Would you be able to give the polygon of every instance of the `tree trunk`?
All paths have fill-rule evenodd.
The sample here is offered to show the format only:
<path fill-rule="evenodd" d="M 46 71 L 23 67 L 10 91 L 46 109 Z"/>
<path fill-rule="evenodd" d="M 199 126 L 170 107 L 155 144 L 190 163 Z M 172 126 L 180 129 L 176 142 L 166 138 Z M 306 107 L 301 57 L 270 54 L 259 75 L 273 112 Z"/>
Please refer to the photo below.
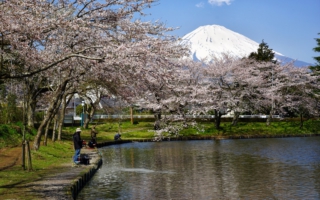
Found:
<path fill-rule="evenodd" d="M 47 139 L 50 126 L 51 122 L 51 118 L 50 120 L 47 124 L 45 130 L 44 138 L 43 145 L 46 146 L 47 146 Z"/>
<path fill-rule="evenodd" d="M 240 112 L 237 112 L 235 111 L 232 122 L 232 126 L 236 126 L 238 122 L 240 114 Z"/>
<path fill-rule="evenodd" d="M 58 135 L 57 140 L 60 141 L 61 141 L 62 130 L 64 123 L 63 125 L 64 117 L 65 116 L 60 116 L 60 119 L 59 120 L 57 130 L 58 128 Z"/>
<path fill-rule="evenodd" d="M 266 125 L 269 126 L 271 124 L 273 111 L 271 110 L 266 121 Z"/>
<path fill-rule="evenodd" d="M 95 107 L 92 103 L 90 106 L 90 110 L 89 108 L 86 112 L 87 115 L 85 116 L 87 116 L 84 123 L 84 128 L 87 129 L 88 129 L 89 125 L 89 123 L 91 120 L 95 112 Z"/>
<path fill-rule="evenodd" d="M 35 99 L 32 97 L 31 96 L 28 100 L 27 113 L 27 122 L 28 126 L 34 128 L 34 120 L 36 105 L 36 99 Z"/>
<path fill-rule="evenodd" d="M 89 98 L 87 99 L 90 103 L 90 106 L 87 106 L 86 112 L 85 112 L 87 115 L 86 119 L 84 123 L 84 127 L 86 130 L 89 126 L 89 123 L 92 119 L 94 115 L 96 110 L 96 106 L 99 104 L 101 95 L 97 94 L 100 92 L 97 91 L 96 93 L 98 98 L 93 102 L 91 98 L 87 97 Z"/>
<path fill-rule="evenodd" d="M 118 133 L 120 133 L 121 135 L 122 131 L 122 127 L 121 129 L 122 121 L 120 117 L 118 120 Z"/>
<path fill-rule="evenodd" d="M 43 80 L 43 77 L 35 76 L 36 77 L 32 78 L 25 79 L 26 88 L 27 96 L 27 123 L 29 127 L 34 127 L 35 119 L 35 113 L 37 101 L 38 96 L 42 93 L 48 91 L 48 88 L 40 88 L 40 85 Z"/>
<path fill-rule="evenodd" d="M 160 127 L 161 115 L 161 110 L 157 110 L 154 115 L 155 119 L 154 128 L 154 130 L 158 130 L 162 128 Z"/>
<path fill-rule="evenodd" d="M 177 114 L 181 116 L 183 120 L 183 127 L 186 128 L 188 127 L 187 120 L 185 114 L 183 110 L 184 106 L 180 105 L 179 106 L 177 112 Z"/>
<path fill-rule="evenodd" d="M 59 115 L 60 117 L 59 112 L 54 119 L 54 122 L 52 132 L 52 141 L 55 142 L 56 138 L 56 130 L 58 125 L 59 117 Z"/>
<path fill-rule="evenodd" d="M 222 116 L 219 110 L 216 109 L 214 110 L 215 114 L 215 127 L 218 131 L 220 128 L 221 120 L 221 116 Z"/>
<path fill-rule="evenodd" d="M 161 108 L 154 111 L 155 112 L 154 117 L 155 117 L 154 130 L 158 130 L 161 129 Z M 157 92 L 155 93 L 155 97 L 159 106 L 160 104 L 161 106 L 160 101 L 161 99 Z M 161 89 L 163 85 L 161 85 L 160 87 L 160 91 Z"/>
<path fill-rule="evenodd" d="M 130 106 L 130 118 L 131 124 L 132 126 L 134 122 L 133 119 L 133 108 L 134 107 Z"/>
<path fill-rule="evenodd" d="M 44 118 L 39 127 L 33 143 L 33 146 L 34 150 L 38 150 L 40 147 L 41 138 L 42 134 L 43 133 L 45 128 L 57 111 L 61 103 L 63 96 L 64 95 L 62 95 L 66 88 L 66 86 L 68 82 L 66 79 L 59 87 L 55 93 L 54 92 L 53 97 L 48 109 L 48 110 Z"/>
<path fill-rule="evenodd" d="M 304 128 L 303 127 L 303 114 L 300 114 L 300 129 Z"/>
<path fill-rule="evenodd" d="M 58 132 L 58 136 L 57 140 L 60 141 L 61 141 L 61 138 L 62 130 L 64 123 L 63 125 L 65 114 L 66 108 L 72 97 L 72 96 L 68 99 L 67 100 L 68 95 L 64 95 L 62 100 L 62 104 L 59 117 L 57 124 L 58 126 L 57 125 Z"/>

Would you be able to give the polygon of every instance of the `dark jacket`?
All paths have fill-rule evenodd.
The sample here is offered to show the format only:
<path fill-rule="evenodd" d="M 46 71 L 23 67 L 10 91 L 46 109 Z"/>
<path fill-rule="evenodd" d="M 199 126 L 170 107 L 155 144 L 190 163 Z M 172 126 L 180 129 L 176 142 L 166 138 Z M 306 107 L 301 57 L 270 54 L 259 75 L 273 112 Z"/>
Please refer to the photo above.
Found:
<path fill-rule="evenodd" d="M 73 135 L 74 149 L 81 149 L 82 147 L 82 140 L 80 136 L 80 132 L 75 132 Z"/>

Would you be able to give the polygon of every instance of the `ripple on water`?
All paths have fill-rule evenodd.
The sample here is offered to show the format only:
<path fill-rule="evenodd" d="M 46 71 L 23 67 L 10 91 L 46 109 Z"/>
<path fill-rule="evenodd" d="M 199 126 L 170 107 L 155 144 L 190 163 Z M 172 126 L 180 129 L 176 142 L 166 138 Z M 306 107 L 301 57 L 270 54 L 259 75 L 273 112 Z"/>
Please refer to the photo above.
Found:
<path fill-rule="evenodd" d="M 89 183 L 77 197 L 81 200 L 112 199 L 320 199 L 319 193 L 320 189 L 320 137 L 313 138 L 301 138 L 230 140 L 216 141 L 194 141 L 172 142 L 127 144 L 116 146 L 112 146 L 101 149 L 104 164 Z"/>

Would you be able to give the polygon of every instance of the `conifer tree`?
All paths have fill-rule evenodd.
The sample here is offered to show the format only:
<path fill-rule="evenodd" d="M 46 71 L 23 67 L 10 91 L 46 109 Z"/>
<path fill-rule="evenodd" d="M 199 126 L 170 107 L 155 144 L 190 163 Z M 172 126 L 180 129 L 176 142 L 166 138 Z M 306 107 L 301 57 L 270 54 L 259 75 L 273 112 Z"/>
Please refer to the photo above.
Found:
<path fill-rule="evenodd" d="M 316 60 L 316 65 L 314 66 L 310 66 L 310 68 L 313 72 L 316 75 L 320 75 L 320 56 L 317 56 L 313 58 Z M 318 42 L 317 43 L 318 46 L 312 49 L 316 52 L 319 52 L 320 54 L 320 38 L 316 38 L 314 39 Z M 320 33 L 317 34 L 320 35 Z"/>
<path fill-rule="evenodd" d="M 258 47 L 257 52 L 254 52 L 250 53 L 249 57 L 247 58 L 252 59 L 253 59 L 257 61 L 269 62 L 276 63 L 276 60 L 272 60 L 274 59 L 274 53 L 272 49 L 270 49 L 268 45 L 262 39 L 262 43 L 259 44 L 259 49 Z"/>

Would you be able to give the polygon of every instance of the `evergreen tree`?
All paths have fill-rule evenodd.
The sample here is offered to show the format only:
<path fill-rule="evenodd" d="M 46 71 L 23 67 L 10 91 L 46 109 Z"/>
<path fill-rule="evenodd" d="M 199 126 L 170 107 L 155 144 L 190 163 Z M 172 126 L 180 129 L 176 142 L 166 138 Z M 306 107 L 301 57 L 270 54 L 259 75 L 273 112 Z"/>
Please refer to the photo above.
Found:
<path fill-rule="evenodd" d="M 316 75 L 320 75 L 320 56 L 317 56 L 313 58 L 316 60 L 316 65 L 314 66 L 310 66 L 310 68 L 313 72 Z M 317 43 L 318 46 L 312 49 L 316 52 L 320 52 L 320 38 L 316 38 L 314 39 L 318 42 Z M 320 33 L 317 34 L 320 35 Z"/>
<path fill-rule="evenodd" d="M 257 52 L 254 52 L 250 53 L 249 57 L 247 58 L 252 59 L 253 59 L 257 61 L 269 62 L 276 63 L 276 60 L 272 60 L 274 59 L 274 53 L 272 49 L 270 49 L 268 45 L 262 39 L 262 43 L 259 44 L 259 49 L 258 47 Z"/>

